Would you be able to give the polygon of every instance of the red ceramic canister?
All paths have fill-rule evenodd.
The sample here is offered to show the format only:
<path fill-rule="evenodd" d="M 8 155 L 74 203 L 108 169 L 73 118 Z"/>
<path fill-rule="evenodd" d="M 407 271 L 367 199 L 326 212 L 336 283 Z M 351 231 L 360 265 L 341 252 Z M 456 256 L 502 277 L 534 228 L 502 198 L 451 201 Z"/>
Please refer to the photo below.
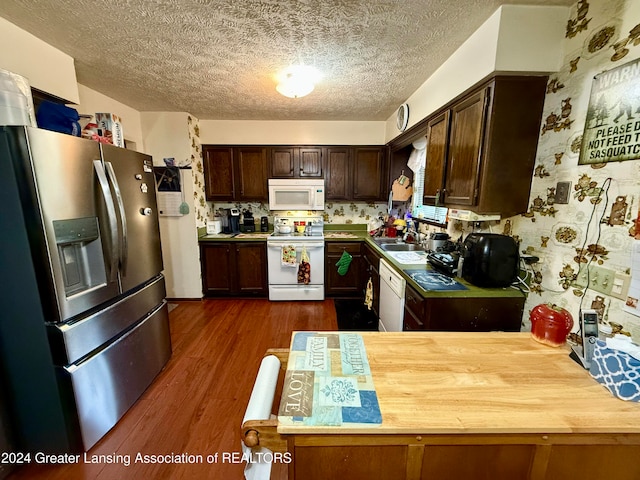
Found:
<path fill-rule="evenodd" d="M 573 319 L 570 313 L 565 309 L 553 304 L 540 304 L 533 308 L 530 313 L 531 327 L 531 333 L 533 338 L 538 342 L 555 347 L 563 345 L 573 326 Z"/>

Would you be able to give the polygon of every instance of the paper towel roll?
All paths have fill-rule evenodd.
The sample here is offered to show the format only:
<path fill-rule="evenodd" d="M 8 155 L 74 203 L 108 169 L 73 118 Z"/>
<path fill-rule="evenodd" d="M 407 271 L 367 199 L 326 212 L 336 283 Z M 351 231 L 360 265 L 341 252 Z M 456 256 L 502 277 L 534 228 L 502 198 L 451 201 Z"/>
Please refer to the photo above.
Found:
<path fill-rule="evenodd" d="M 268 420 L 271 416 L 271 410 L 274 398 L 280 365 L 280 360 L 274 355 L 263 357 L 254 385 L 245 413 L 242 424 L 249 420 Z M 245 468 L 245 480 L 269 480 L 271 469 L 271 462 L 261 461 L 256 463 L 248 463 Z M 261 446 L 250 448 L 243 443 L 241 448 L 246 456 L 252 452 L 272 453 L 270 450 Z M 262 454 L 261 459 L 266 458 Z"/>
<path fill-rule="evenodd" d="M 280 367 L 280 360 L 274 355 L 264 356 L 260 366 L 243 420 L 243 423 L 249 420 L 265 420 L 270 418 Z"/>

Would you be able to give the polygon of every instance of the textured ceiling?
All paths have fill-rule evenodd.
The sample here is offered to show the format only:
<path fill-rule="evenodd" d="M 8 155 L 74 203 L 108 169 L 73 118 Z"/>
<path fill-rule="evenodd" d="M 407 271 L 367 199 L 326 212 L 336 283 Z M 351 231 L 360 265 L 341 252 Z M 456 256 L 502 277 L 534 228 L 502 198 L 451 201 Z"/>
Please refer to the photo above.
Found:
<path fill-rule="evenodd" d="M 78 82 L 140 111 L 186 111 L 201 119 L 322 120 L 386 120 L 501 4 L 554 5 L 572 5 L 573 0 L 348 0 L 56 0 L 0 0 L 0 16 L 75 58 Z M 279 70 L 299 61 L 316 66 L 325 76 L 309 96 L 298 99 L 285 98 L 276 92 L 274 77 Z"/>

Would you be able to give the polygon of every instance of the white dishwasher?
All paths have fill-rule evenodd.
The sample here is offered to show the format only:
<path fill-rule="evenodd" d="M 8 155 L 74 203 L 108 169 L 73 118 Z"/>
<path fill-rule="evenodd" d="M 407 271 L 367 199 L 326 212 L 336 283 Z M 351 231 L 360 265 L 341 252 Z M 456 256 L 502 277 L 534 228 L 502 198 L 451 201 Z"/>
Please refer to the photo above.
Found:
<path fill-rule="evenodd" d="M 380 282 L 379 315 L 379 332 L 398 332 L 403 331 L 403 325 L 405 293 L 406 280 L 398 273 L 384 260 L 380 258 L 379 267 Z"/>

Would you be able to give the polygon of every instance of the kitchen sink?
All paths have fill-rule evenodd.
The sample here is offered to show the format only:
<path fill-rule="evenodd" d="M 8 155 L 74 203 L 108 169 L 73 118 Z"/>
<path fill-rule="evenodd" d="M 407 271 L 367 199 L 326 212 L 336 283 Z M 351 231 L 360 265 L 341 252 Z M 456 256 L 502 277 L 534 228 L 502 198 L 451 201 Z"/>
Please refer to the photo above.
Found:
<path fill-rule="evenodd" d="M 419 245 L 415 244 L 399 243 L 383 243 L 379 247 L 386 251 L 424 251 L 424 248 Z"/>
<path fill-rule="evenodd" d="M 387 244 L 392 243 L 397 244 L 395 243 L 400 243 L 400 239 L 393 237 L 373 237 L 373 241 L 378 244 Z"/>

